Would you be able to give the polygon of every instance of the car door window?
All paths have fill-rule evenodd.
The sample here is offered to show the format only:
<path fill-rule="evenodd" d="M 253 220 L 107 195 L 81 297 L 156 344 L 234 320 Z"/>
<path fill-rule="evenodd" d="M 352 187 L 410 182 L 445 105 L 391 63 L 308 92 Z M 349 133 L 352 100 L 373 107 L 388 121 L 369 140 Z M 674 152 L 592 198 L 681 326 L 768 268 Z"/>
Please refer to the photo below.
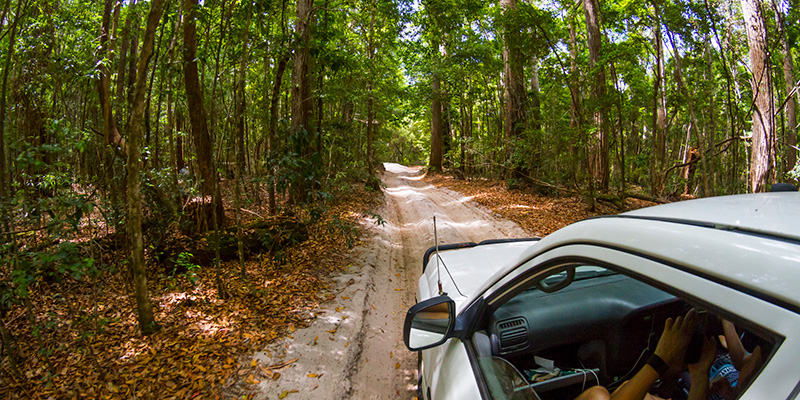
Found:
<path fill-rule="evenodd" d="M 483 371 L 489 392 L 493 399 L 500 400 L 539 400 L 527 379 L 509 362 L 503 358 L 499 357 L 480 357 L 478 361 Z"/>
<path fill-rule="evenodd" d="M 687 351 L 687 362 L 700 353 L 704 335 L 714 342 L 714 362 L 709 371 L 710 399 L 736 399 L 763 367 L 781 339 L 765 334 L 766 329 L 751 329 L 752 323 L 737 320 L 725 312 L 674 294 L 667 288 L 657 287 L 620 272 L 613 265 L 583 260 L 555 264 L 544 274 L 519 278 L 525 281 L 524 287 L 514 286 L 513 292 L 494 305 L 481 332 L 490 338 L 492 357 L 481 357 L 479 364 L 492 398 L 573 399 L 590 386 L 599 384 L 613 391 L 634 375 L 644 364 L 658 342 L 666 320 L 683 315 L 691 308 L 696 308 L 699 315 L 694 342 Z M 664 398 L 686 399 L 691 386 L 688 372 L 684 369 L 650 389 L 652 393 Z"/>

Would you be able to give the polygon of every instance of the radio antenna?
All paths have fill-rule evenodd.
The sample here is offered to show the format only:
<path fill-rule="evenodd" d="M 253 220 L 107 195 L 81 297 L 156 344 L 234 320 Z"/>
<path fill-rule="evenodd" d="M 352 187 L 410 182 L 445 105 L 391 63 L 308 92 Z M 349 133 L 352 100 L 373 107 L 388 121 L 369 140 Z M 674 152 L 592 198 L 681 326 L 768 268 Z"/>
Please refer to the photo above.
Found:
<path fill-rule="evenodd" d="M 438 235 L 435 214 L 433 217 L 434 234 L 435 246 L 437 269 L 437 279 L 439 296 L 443 294 L 443 289 L 441 280 L 441 276 L 439 267 L 440 263 L 439 246 Z"/>

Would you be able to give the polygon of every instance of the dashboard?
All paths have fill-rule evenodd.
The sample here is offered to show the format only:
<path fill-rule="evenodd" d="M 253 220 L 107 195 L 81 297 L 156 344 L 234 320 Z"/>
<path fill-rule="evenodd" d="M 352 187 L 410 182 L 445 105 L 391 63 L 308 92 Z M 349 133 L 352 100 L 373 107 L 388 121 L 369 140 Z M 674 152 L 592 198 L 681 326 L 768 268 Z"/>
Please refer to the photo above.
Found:
<path fill-rule="evenodd" d="M 490 318 L 487 331 L 492 355 L 502 357 L 521 371 L 539 368 L 535 358 L 546 360 L 563 370 L 592 369 L 602 385 L 628 378 L 647 348 L 654 349 L 667 318 L 679 315 L 685 311 L 685 303 L 673 296 L 656 288 L 621 274 L 615 274 L 574 281 L 567 288 L 551 293 L 530 289 L 519 294 L 498 308 Z"/>

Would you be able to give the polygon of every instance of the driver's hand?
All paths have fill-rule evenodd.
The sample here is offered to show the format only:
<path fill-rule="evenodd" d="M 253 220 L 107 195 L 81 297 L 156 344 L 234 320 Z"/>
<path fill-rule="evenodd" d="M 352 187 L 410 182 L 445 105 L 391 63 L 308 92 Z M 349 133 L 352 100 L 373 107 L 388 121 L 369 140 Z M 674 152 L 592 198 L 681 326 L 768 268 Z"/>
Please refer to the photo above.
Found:
<path fill-rule="evenodd" d="M 700 358 L 697 363 L 688 365 L 688 368 L 694 382 L 696 377 L 705 377 L 706 382 L 708 379 L 710 369 L 716 358 L 716 345 L 711 338 L 705 337 Z"/>
<path fill-rule="evenodd" d="M 696 309 L 692 309 L 683 317 L 679 317 L 674 320 L 671 318 L 666 319 L 664 330 L 658 343 L 654 353 L 660 357 L 669 367 L 679 367 L 682 365 L 685 352 L 695 328 L 697 317 Z"/>

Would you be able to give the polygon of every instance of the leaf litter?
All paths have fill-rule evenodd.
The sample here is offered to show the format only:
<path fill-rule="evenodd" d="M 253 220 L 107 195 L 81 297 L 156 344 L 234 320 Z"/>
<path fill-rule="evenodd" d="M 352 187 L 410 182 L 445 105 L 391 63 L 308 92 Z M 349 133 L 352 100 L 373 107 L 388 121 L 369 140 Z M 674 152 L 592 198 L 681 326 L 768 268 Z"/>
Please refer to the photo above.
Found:
<path fill-rule="evenodd" d="M 130 285 L 123 273 L 111 271 L 100 276 L 95 286 L 85 281 L 66 281 L 59 284 L 40 281 L 31 286 L 31 306 L 36 327 L 45 327 L 34 332 L 22 307 L 11 308 L 2 321 L 14 336 L 21 362 L 17 364 L 18 374 L 13 374 L 6 357 L 0 365 L 0 398 L 19 399 L 137 398 L 142 399 L 220 399 L 230 395 L 226 390 L 239 382 L 251 385 L 281 378 L 279 370 L 295 363 L 295 359 L 264 367 L 255 360 L 241 362 L 241 357 L 263 350 L 269 343 L 309 324 L 321 302 L 330 301 L 331 274 L 352 264 L 349 248 L 353 241 L 331 228 L 330 221 L 349 224 L 360 230 L 363 210 L 375 209 L 382 196 L 356 186 L 354 192 L 344 200 L 331 205 L 319 221 L 309 226 L 309 240 L 287 248 L 280 262 L 267 255 L 246 261 L 247 281 L 240 280 L 238 260 L 222 263 L 223 277 L 229 297 L 224 300 L 217 295 L 213 265 L 200 265 L 194 286 L 153 271 L 148 264 L 148 282 L 156 320 L 162 328 L 152 335 L 142 336 L 139 332 Z M 290 390 L 280 394 L 282 399 L 298 391 Z"/>
<path fill-rule="evenodd" d="M 557 196 L 547 196 L 523 189 L 509 189 L 505 181 L 479 178 L 467 180 L 455 178 L 449 175 L 427 173 L 424 178 L 425 182 L 440 187 L 444 187 L 458 192 L 487 208 L 502 218 L 511 220 L 534 235 L 543 237 L 567 225 L 593 216 L 615 214 L 621 212 L 616 208 L 602 203 L 598 203 L 595 211 L 590 211 L 580 196 L 573 195 Z M 631 210 L 650 206 L 656 204 L 638 199 L 628 198 L 625 204 L 625 210 Z"/>

